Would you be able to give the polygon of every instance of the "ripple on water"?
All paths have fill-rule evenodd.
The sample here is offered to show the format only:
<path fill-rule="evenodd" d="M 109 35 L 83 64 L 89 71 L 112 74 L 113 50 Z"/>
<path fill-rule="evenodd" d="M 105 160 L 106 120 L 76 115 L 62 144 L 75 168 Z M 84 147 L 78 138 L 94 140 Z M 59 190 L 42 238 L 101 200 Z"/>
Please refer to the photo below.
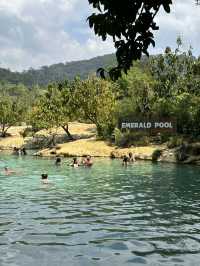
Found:
<path fill-rule="evenodd" d="M 40 265 L 45 266 L 66 265 L 75 266 L 140 265 L 144 264 L 151 265 L 172 266 L 179 265 L 184 266 L 197 265 L 200 260 L 200 219 L 199 214 L 200 208 L 198 196 L 200 192 L 199 169 L 195 168 L 182 166 L 144 163 L 138 163 L 127 169 L 122 168 L 119 161 L 96 160 L 93 169 L 72 169 L 65 164 L 58 169 L 54 167 L 54 161 L 45 159 L 23 158 L 5 157 L 5 160 L 11 163 L 13 168 L 20 169 L 22 175 L 6 177 L 0 176 L 0 266 L 31 266 Z M 40 173 L 48 170 L 52 186 L 40 186 Z"/>

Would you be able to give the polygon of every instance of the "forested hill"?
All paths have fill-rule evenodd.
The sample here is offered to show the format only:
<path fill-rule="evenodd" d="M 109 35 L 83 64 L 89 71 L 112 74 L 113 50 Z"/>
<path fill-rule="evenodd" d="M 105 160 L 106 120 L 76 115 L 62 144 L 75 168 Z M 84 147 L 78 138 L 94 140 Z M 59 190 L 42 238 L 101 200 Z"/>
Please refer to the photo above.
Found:
<path fill-rule="evenodd" d="M 46 85 L 51 82 L 57 81 L 61 81 L 67 79 L 71 80 L 77 75 L 82 78 L 86 78 L 89 74 L 96 73 L 96 70 L 101 67 L 109 67 L 114 65 L 116 61 L 114 53 L 102 56 L 96 57 L 89 60 L 76 61 L 72 62 L 55 64 L 50 66 L 44 66 L 37 70 L 31 69 L 27 71 L 21 72 L 13 72 L 7 69 L 0 68 L 0 82 L 8 82 L 13 84 L 17 84 L 21 83 L 29 87 L 37 85 Z"/>

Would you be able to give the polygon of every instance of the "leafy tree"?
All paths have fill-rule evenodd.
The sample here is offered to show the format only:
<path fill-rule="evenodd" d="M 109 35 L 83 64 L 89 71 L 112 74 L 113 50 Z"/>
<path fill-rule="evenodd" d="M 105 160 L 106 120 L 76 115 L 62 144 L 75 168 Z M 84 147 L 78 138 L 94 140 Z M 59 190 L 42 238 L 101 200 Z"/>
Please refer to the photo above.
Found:
<path fill-rule="evenodd" d="M 166 98 L 162 97 L 164 98 L 155 98 L 155 101 L 152 108 L 152 114 L 156 116 L 156 117 L 165 118 L 173 117 L 173 115 L 175 119 L 176 117 L 175 113 L 176 114 L 175 110 L 176 106 L 176 103 L 174 98 Z"/>
<path fill-rule="evenodd" d="M 69 139 L 73 139 L 73 138 L 69 131 L 68 124 L 70 117 L 70 106 L 66 104 L 66 94 L 64 99 L 63 95 L 61 90 L 55 85 L 50 85 L 44 95 L 40 96 L 37 103 L 34 107 L 32 111 L 31 118 L 31 123 L 36 132 L 38 129 L 45 129 L 50 130 L 54 128 L 59 129 L 57 128 L 62 127 L 68 135 Z M 55 144 L 55 135 L 51 130 L 52 136 L 52 143 Z"/>
<path fill-rule="evenodd" d="M 6 137 L 7 132 L 10 127 L 15 125 L 18 123 L 22 122 L 24 117 L 25 111 L 25 109 L 22 102 L 18 100 L 19 101 L 14 100 L 10 97 L 7 95 L 1 95 L 0 98 L 0 131 L 1 137 Z"/>
<path fill-rule="evenodd" d="M 72 83 L 73 91 L 73 98 L 72 103 L 75 108 L 80 108 L 80 113 L 84 119 L 88 120 L 93 123 L 97 126 L 97 131 L 99 136 L 105 137 L 110 136 L 116 126 L 115 113 L 117 105 L 115 92 L 114 94 L 116 85 L 111 82 L 104 80 L 99 79 L 95 77 L 93 77 L 83 81 L 77 79 Z"/>
<path fill-rule="evenodd" d="M 199 120 L 198 115 L 199 115 L 200 87 L 200 66 L 199 59 L 196 59 L 192 54 L 191 48 L 186 52 L 181 51 L 182 41 L 179 37 L 177 40 L 177 49 L 173 52 L 168 46 L 166 49 L 165 54 L 154 57 L 150 62 L 150 69 L 152 74 L 157 81 L 154 88 L 155 96 L 155 102 L 153 108 L 154 113 L 164 117 L 173 117 L 177 119 L 177 127 L 178 133 L 191 134 L 200 134 Z"/>
<path fill-rule="evenodd" d="M 178 93 L 182 93 L 188 90 L 187 85 L 189 81 L 193 80 L 193 68 L 195 61 L 194 57 L 193 57 L 191 48 L 186 52 L 181 52 L 182 41 L 179 36 L 177 40 L 177 47 L 174 52 L 168 47 L 166 48 L 165 53 L 158 56 L 153 56 L 149 63 L 150 70 L 153 76 L 157 80 L 157 84 L 155 88 L 155 92 L 158 97 L 164 97 L 168 98 L 172 97 Z"/>
<path fill-rule="evenodd" d="M 178 133 L 192 133 L 192 131 L 195 127 L 194 114 L 196 110 L 195 110 L 197 106 L 195 103 L 195 100 L 192 94 L 185 92 L 176 96 L 175 103 L 175 115 L 177 119 L 177 125 Z"/>
<path fill-rule="evenodd" d="M 148 48 L 150 44 L 155 45 L 153 32 L 159 29 L 154 19 L 162 6 L 166 12 L 170 13 L 170 5 L 172 4 L 172 0 L 156 0 L 152 1 L 146 0 L 127 0 L 123 1 L 109 0 L 88 0 L 91 5 L 96 9 L 96 13 L 94 13 L 88 18 L 90 27 L 94 29 L 95 34 L 101 37 L 105 41 L 108 37 L 112 37 L 116 50 L 116 55 L 118 63 L 118 66 L 110 70 L 109 73 L 110 77 L 115 80 L 121 76 L 122 69 L 126 73 L 131 66 L 133 61 L 141 58 L 142 54 L 148 55 Z M 99 71 L 101 76 L 105 77 L 105 71 L 101 68 Z"/>
<path fill-rule="evenodd" d="M 26 87 L 22 84 L 14 85 L 9 83 L 5 83 L 0 84 L 0 95 L 7 95 L 7 96 L 12 98 L 14 102 L 20 100 L 23 104 L 24 108 L 28 109 L 26 110 L 28 111 L 34 103 L 36 99 L 39 95 L 43 93 L 43 89 L 40 87 L 35 87 L 31 89 L 30 89 Z"/>
<path fill-rule="evenodd" d="M 153 106 L 154 102 L 154 91 L 155 81 L 149 72 L 145 72 L 138 67 L 132 67 L 128 72 L 128 74 L 123 73 L 121 78 L 118 81 L 120 92 L 121 97 L 119 106 L 118 111 L 118 118 L 132 117 L 139 118 L 143 119 L 151 116 Z"/>

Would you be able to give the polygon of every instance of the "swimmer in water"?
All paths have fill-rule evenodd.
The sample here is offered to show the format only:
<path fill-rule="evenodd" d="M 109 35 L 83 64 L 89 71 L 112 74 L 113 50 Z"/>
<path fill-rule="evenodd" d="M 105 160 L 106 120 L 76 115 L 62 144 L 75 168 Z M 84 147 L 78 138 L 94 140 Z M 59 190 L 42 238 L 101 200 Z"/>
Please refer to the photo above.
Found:
<path fill-rule="evenodd" d="M 134 163 L 136 161 L 135 158 L 135 157 L 132 152 L 130 152 L 128 158 L 129 163 Z"/>
<path fill-rule="evenodd" d="M 4 167 L 5 174 L 8 175 L 15 174 L 16 172 L 10 169 L 6 166 L 7 167 Z"/>
<path fill-rule="evenodd" d="M 61 159 L 62 158 L 58 157 L 57 156 L 55 164 L 56 166 L 60 166 L 61 164 Z"/>
<path fill-rule="evenodd" d="M 83 166 L 90 167 L 93 165 L 93 160 L 92 162 L 91 156 L 87 156 L 86 160 L 84 160 L 83 164 L 85 165 Z"/>
<path fill-rule="evenodd" d="M 43 185 L 44 184 L 48 184 L 49 182 L 48 178 L 48 174 L 42 174 L 41 177 Z"/>
<path fill-rule="evenodd" d="M 124 166 L 128 166 L 129 159 L 128 156 L 124 155 L 123 158 L 122 165 Z"/>
<path fill-rule="evenodd" d="M 24 146 L 21 150 L 22 155 L 27 155 L 27 152 L 25 147 Z"/>
<path fill-rule="evenodd" d="M 75 168 L 79 167 L 79 163 L 77 158 L 74 158 L 72 163 L 69 165 Z"/>

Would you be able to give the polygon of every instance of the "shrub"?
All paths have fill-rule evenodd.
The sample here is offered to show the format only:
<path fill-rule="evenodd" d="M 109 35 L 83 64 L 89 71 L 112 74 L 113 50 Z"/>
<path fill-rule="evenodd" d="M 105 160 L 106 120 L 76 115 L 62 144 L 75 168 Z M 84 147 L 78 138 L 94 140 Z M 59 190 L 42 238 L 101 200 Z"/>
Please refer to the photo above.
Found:
<path fill-rule="evenodd" d="M 188 153 L 192 154 L 190 155 L 199 156 L 200 154 L 200 143 L 194 143 L 196 144 L 192 144 L 188 145 Z"/>
<path fill-rule="evenodd" d="M 21 133 L 20 131 L 20 135 L 24 138 L 28 137 L 32 137 L 34 134 L 34 133 L 31 127 L 29 127 L 25 128 Z"/>
<path fill-rule="evenodd" d="M 167 144 L 167 147 L 171 149 L 179 146 L 183 144 L 183 138 L 179 136 L 173 136 L 172 138 L 171 136 Z"/>
<path fill-rule="evenodd" d="M 123 136 L 122 132 L 121 132 L 117 127 L 114 131 L 115 144 L 118 146 L 121 146 L 121 144 Z"/>
<path fill-rule="evenodd" d="M 145 146 L 150 144 L 150 138 L 143 132 L 129 132 L 131 131 L 122 132 L 118 129 L 115 129 L 114 133 L 115 137 L 115 144 L 120 147 L 129 147 L 133 145 L 136 146 Z"/>
<path fill-rule="evenodd" d="M 183 143 L 176 151 L 176 159 L 178 162 L 182 162 L 188 158 L 188 153 L 189 149 L 188 151 L 189 146 L 188 145 Z"/>
<path fill-rule="evenodd" d="M 161 134 L 161 143 L 167 143 L 165 142 L 169 141 L 170 137 L 169 133 L 165 133 Z"/>

